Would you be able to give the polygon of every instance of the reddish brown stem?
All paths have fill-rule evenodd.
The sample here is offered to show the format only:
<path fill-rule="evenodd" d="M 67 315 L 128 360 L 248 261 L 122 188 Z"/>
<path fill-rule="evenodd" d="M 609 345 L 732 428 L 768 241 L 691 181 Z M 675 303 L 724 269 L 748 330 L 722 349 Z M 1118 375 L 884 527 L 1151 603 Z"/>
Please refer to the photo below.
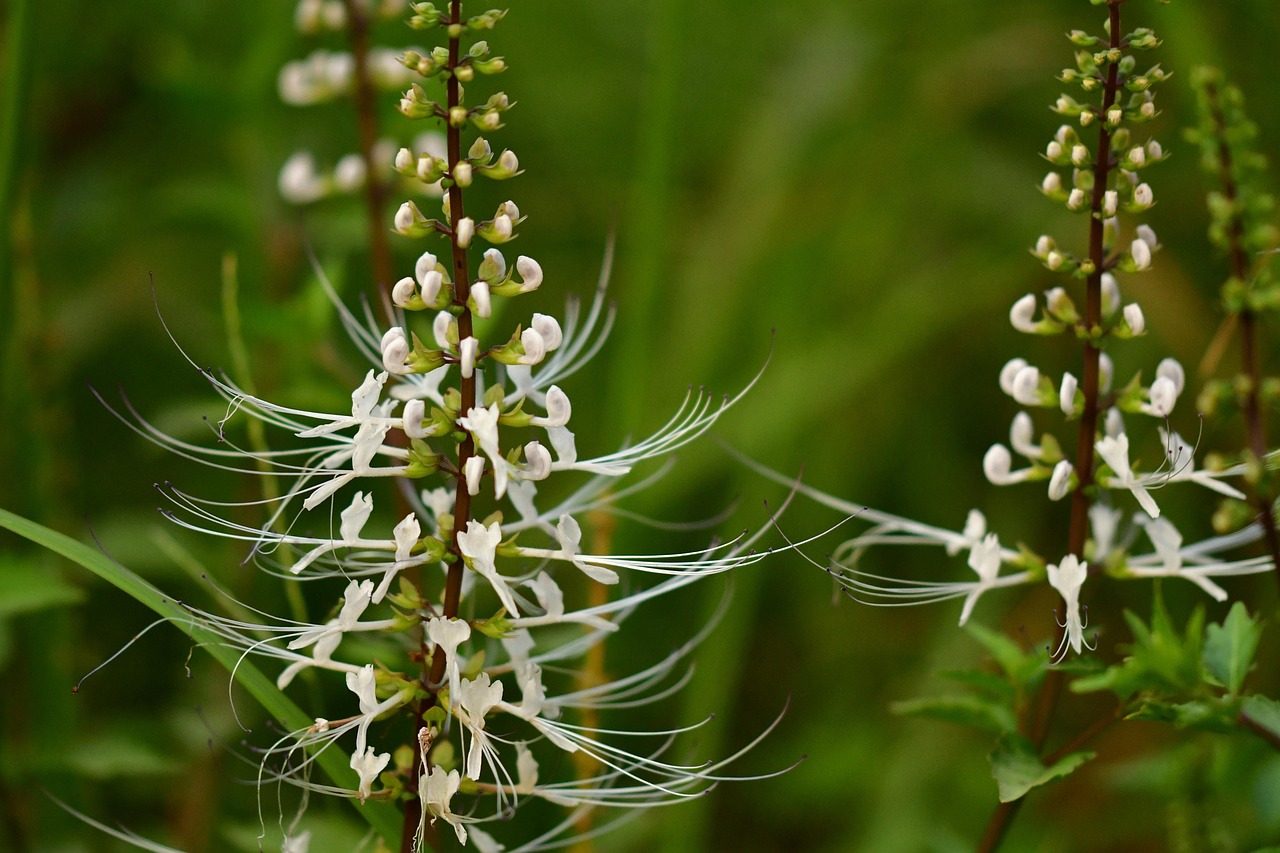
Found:
<path fill-rule="evenodd" d="M 1083 560 L 1089 529 L 1088 511 L 1090 507 L 1095 463 L 1095 439 L 1100 409 L 1100 350 L 1092 334 L 1102 326 L 1101 277 L 1105 269 L 1104 225 L 1102 211 L 1108 176 L 1113 167 L 1111 152 L 1111 135 L 1104 120 L 1107 112 L 1116 102 L 1119 86 L 1118 63 L 1108 64 L 1101 110 L 1098 114 L 1099 142 L 1094 163 L 1089 236 L 1089 260 L 1093 268 L 1087 277 L 1084 328 L 1089 335 L 1086 339 L 1081 383 L 1084 405 L 1077 435 L 1075 466 L 1078 485 L 1072 496 L 1068 537 L 1068 552 Z M 1060 670 L 1051 668 L 1035 701 L 1034 710 L 1026 729 L 1029 739 L 1038 751 L 1047 738 L 1061 694 L 1063 677 Z M 997 850 L 1022 804 L 1020 799 L 1009 803 L 1000 803 L 992 814 L 977 848 L 985 853 Z M 1110 46 L 1116 50 L 1122 48 L 1119 5 L 1124 0 L 1108 0 Z"/>
<path fill-rule="evenodd" d="M 1264 463 L 1266 452 L 1266 443 L 1263 410 L 1259 397 L 1261 376 L 1258 363 L 1256 334 L 1257 318 L 1255 312 L 1246 306 L 1239 313 L 1242 370 L 1249 381 L 1243 403 L 1248 445 L 1259 465 Z M 1219 141 L 1219 161 L 1223 193 L 1231 210 L 1237 210 L 1239 194 L 1233 173 L 1233 158 L 1227 139 L 1227 129 L 1215 86 L 1210 82 L 1206 88 Z M 1280 584 L 1280 544 L 1271 497 L 1255 485 L 1252 496 L 1265 542 L 1275 570 L 1274 576 Z M 1238 212 L 1232 216 L 1228 233 L 1228 260 L 1232 277 L 1244 284 L 1248 280 L 1250 265 L 1244 244 L 1245 238 L 1243 219 Z"/>
<path fill-rule="evenodd" d="M 357 0 L 344 0 L 348 23 L 348 34 L 355 65 L 355 82 L 354 97 L 358 117 L 359 151 L 365 166 L 365 192 L 373 284 L 389 319 L 393 319 L 389 294 L 394 273 L 388 234 L 389 227 L 386 215 L 387 201 L 387 188 L 377 177 L 379 164 L 374 161 L 374 149 L 379 135 L 376 114 L 377 99 L 368 64 L 369 48 L 369 14 Z"/>
<path fill-rule="evenodd" d="M 443 617 L 456 618 L 459 612 L 460 595 L 465 567 L 458 543 L 458 536 L 471 520 L 472 502 L 463 477 L 457 476 L 455 497 L 454 523 L 450 548 L 453 557 L 448 569 L 441 611 Z M 470 293 L 470 278 L 467 248 L 457 244 L 456 229 L 449 232 L 455 307 L 461 308 L 457 318 L 459 340 L 464 340 L 473 335 L 473 318 L 467 303 Z M 423 716 L 436 704 L 436 692 L 444 677 L 447 663 L 446 656 L 438 650 L 430 658 L 429 670 L 424 656 L 423 686 L 430 694 L 418 706 L 413 743 L 417 744 L 417 732 L 423 725 Z M 461 89 L 452 70 L 458 67 L 461 58 L 460 39 L 452 36 L 448 41 L 449 73 L 446 83 L 446 112 L 451 116 L 454 108 L 461 105 Z M 402 853 L 410 853 L 414 833 L 421 819 L 421 807 L 417 798 L 413 796 L 406 805 L 401 846 Z M 447 155 L 450 175 L 462 158 L 461 128 L 446 121 Z M 473 376 L 460 378 L 460 414 L 465 415 L 476 403 L 476 382 Z M 451 221 L 456 225 L 465 215 L 462 188 L 453 183 L 448 190 Z M 464 471 L 467 462 L 475 453 L 474 441 L 469 434 L 459 445 L 456 471 Z M 422 755 L 416 751 L 408 787 L 411 793 L 416 791 L 417 781 L 422 772 Z M 461 21 L 461 0 L 451 0 L 449 16 L 450 21 Z"/>

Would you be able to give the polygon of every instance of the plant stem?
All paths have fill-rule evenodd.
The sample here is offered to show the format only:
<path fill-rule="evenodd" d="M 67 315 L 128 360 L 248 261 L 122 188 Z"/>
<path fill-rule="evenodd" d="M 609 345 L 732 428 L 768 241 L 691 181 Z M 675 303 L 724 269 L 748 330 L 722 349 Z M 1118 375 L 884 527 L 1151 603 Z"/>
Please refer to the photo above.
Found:
<path fill-rule="evenodd" d="M 1216 85 L 1211 81 L 1206 83 L 1205 89 L 1219 141 L 1218 153 L 1222 191 L 1233 213 L 1228 232 L 1228 259 L 1231 276 L 1243 284 L 1248 280 L 1250 266 L 1244 244 L 1245 236 L 1243 219 L 1238 210 L 1239 193 L 1233 173 L 1233 157 L 1227 138 L 1228 132 Z M 1260 466 L 1267 454 L 1262 407 L 1259 400 L 1260 374 L 1257 355 L 1256 313 L 1246 305 L 1239 313 L 1242 370 L 1248 380 L 1243 406 L 1249 449 Z M 1277 534 L 1276 521 L 1271 499 L 1258 484 L 1252 490 L 1252 496 L 1268 551 L 1275 569 L 1275 578 L 1280 584 L 1280 538 Z"/>
<path fill-rule="evenodd" d="M 441 613 L 444 618 L 456 618 L 459 612 L 460 596 L 465 566 L 458 543 L 458 534 L 465 531 L 472 514 L 471 498 L 463 472 L 469 459 L 475 455 L 474 441 L 469 432 L 458 447 L 456 492 L 451 547 L 453 557 L 448 569 Z M 470 293 L 470 278 L 467 249 L 458 245 L 456 229 L 449 232 L 455 305 L 461 309 L 457 319 L 459 341 L 473 335 L 473 317 L 467 305 Z M 430 695 L 419 703 L 412 744 L 417 745 L 417 733 L 423 726 L 423 715 L 436 704 L 436 692 L 446 672 L 446 656 L 438 649 L 431 656 L 428 671 L 425 634 L 423 640 L 423 686 Z M 451 115 L 454 108 L 461 105 L 461 89 L 453 69 L 458 67 L 461 56 L 459 36 L 448 39 L 449 71 L 446 83 L 446 112 Z M 411 853 L 413 838 L 422 817 L 419 799 L 413 796 L 406 805 L 401 853 Z M 450 175 L 462 158 L 461 128 L 446 120 L 447 154 Z M 474 374 L 460 378 L 460 414 L 464 415 L 476 405 L 476 384 Z M 454 182 L 448 190 L 451 223 L 457 224 L 465 215 L 462 188 Z M 421 750 L 415 749 L 415 757 L 407 787 L 410 793 L 416 793 L 417 781 L 423 770 Z M 461 21 L 461 0 L 450 0 L 450 21 Z M 427 580 L 424 566 L 424 585 Z"/>
<path fill-rule="evenodd" d="M 376 95 L 368 66 L 369 43 L 369 18 L 363 4 L 355 0 L 343 0 L 348 22 L 348 35 L 355 65 L 355 87 L 354 98 L 358 116 L 359 150 L 365 166 L 365 196 L 368 213 L 369 243 L 374 284 L 388 317 L 394 320 L 389 294 L 393 276 L 393 268 L 386 216 L 387 188 L 377 177 L 377 165 L 373 155 L 378 136 L 376 112 Z"/>
<path fill-rule="evenodd" d="M 1068 537 L 1068 552 L 1083 560 L 1089 529 L 1090 494 L 1094 482 L 1095 446 L 1099 413 L 1101 351 L 1092 333 L 1102 325 L 1101 276 L 1107 270 L 1104 241 L 1104 217 L 1102 212 L 1108 177 L 1112 169 L 1111 136 L 1104 117 L 1116 101 L 1119 85 L 1118 62 L 1110 62 L 1107 67 L 1102 107 L 1098 114 L 1099 140 L 1094 162 L 1089 235 L 1089 258 L 1093 270 L 1087 275 L 1084 326 L 1086 333 L 1081 389 L 1085 400 L 1077 437 L 1075 464 L 1078 485 L 1072 496 Z M 1027 736 L 1037 750 L 1043 748 L 1062 692 L 1063 675 L 1060 669 L 1050 669 L 1036 700 L 1035 708 L 1027 729 Z M 992 814 L 977 848 L 985 853 L 997 850 L 1025 798 L 999 804 Z M 1120 0 L 1108 0 L 1110 47 L 1121 50 Z"/>

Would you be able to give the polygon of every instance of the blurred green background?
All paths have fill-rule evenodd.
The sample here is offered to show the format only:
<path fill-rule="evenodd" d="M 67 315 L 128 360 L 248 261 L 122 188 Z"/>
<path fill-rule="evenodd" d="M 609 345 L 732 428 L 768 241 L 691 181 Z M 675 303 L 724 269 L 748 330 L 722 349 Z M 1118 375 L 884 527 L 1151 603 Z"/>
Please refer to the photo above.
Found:
<path fill-rule="evenodd" d="M 997 369 L 1014 354 L 1059 372 L 1079 358 L 1062 340 L 1027 340 L 1007 325 L 1013 299 L 1058 283 L 1025 251 L 1043 231 L 1078 246 L 1085 226 L 1038 194 L 1059 72 L 1071 59 L 1066 30 L 1099 27 L 1103 13 L 1085 2 L 764 0 L 516 3 L 490 41 L 512 69 L 495 83 L 519 102 L 494 144 L 515 149 L 528 174 L 480 198 L 515 198 L 528 216 L 518 246 L 547 270 L 536 307 L 554 311 L 568 293 L 590 294 L 609 235 L 617 235 L 615 339 L 570 386 L 580 447 L 598 452 L 662 425 L 689 384 L 733 392 L 772 358 L 760 385 L 715 430 L 732 447 L 839 496 L 958 529 L 969 507 L 981 506 L 1002 537 L 1055 555 L 1065 544 L 1066 507 L 1047 503 L 1039 486 L 994 490 L 981 475 L 982 452 L 1005 437 L 1015 406 L 996 386 Z M 71 4 L 10 0 L 3 9 L 0 291 L 0 505 L 83 539 L 93 533 L 113 557 L 177 597 L 208 602 L 201 566 L 239 593 L 281 603 L 278 585 L 239 566 L 244 550 L 182 534 L 158 516 L 152 482 L 170 479 L 199 494 L 252 498 L 254 485 L 184 463 L 131 434 L 92 397 L 87 382 L 113 398 L 117 385 L 158 426 L 202 442 L 222 409 L 165 335 L 152 296 L 177 340 L 198 364 L 231 368 L 221 269 L 227 252 L 239 261 L 239 310 L 254 381 L 265 398 L 340 407 L 362 372 L 309 268 L 309 246 L 350 303 L 368 286 L 366 226 L 360 199 L 333 199 L 298 212 L 276 190 L 279 165 L 300 146 L 328 164 L 355 148 L 356 126 L 347 104 L 301 109 L 279 103 L 275 78 L 282 64 L 339 41 L 300 38 L 285 0 Z M 970 850 L 995 802 L 985 737 L 946 724 L 892 716 L 889 703 L 939 691 L 938 671 L 979 662 L 979 647 L 955 627 L 959 604 L 887 612 L 838 601 L 823 573 L 787 554 L 735 576 L 731 610 L 701 652 L 693 688 L 650 714 L 655 726 L 717 712 L 700 745 L 715 755 L 749 739 L 791 702 L 781 726 L 737 768 L 752 774 L 807 760 L 781 779 L 723 786 L 698 803 L 649 815 L 597 843 L 597 850 Z M 65 852 L 124 849 L 64 815 L 45 790 L 97 817 L 187 850 L 256 850 L 252 771 L 226 754 L 243 737 L 274 739 L 246 695 L 236 706 L 255 735 L 242 736 L 229 712 L 225 673 L 196 651 L 173 628 L 157 628 L 72 696 L 70 686 L 152 621 L 146 609 L 82 571 L 0 533 L 0 850 Z M 1099 759 L 1066 782 L 1033 794 L 1006 850 L 1247 850 L 1280 841 L 1280 760 L 1241 738 L 1215 740 L 1132 723 L 1098 740 Z M 1159 203 L 1148 218 L 1166 246 L 1152 273 L 1120 285 L 1146 312 L 1149 335 L 1116 357 L 1122 378 L 1172 353 L 1193 371 L 1220 321 L 1215 297 L 1224 267 L 1204 240 L 1203 179 L 1180 129 L 1193 123 L 1189 69 L 1216 62 L 1243 88 L 1266 151 L 1280 139 L 1280 93 L 1274 85 L 1280 14 L 1274 0 L 1203 3 L 1127 3 L 1127 21 L 1153 26 L 1167 43 L 1155 56 L 1173 72 L 1154 131 L 1174 157 L 1149 176 Z M 666 519 L 700 518 L 738 500 L 732 526 L 758 526 L 785 491 L 753 476 L 707 439 L 682 453 L 676 471 L 629 507 Z M 611 662 L 651 660 L 684 638 L 641 639 L 672 626 L 697 626 L 726 588 L 718 581 L 658 606 L 610 646 Z M 976 618 L 1038 641 L 1050 634 L 1054 599 L 1048 590 L 985 596 Z M 1097 595 L 1092 618 L 1107 654 L 1126 639 L 1119 608 L 1147 608 L 1148 589 L 1111 585 Z M 929 551 L 873 554 L 874 571 L 943 579 L 968 570 Z M 316 851 L 350 849 L 362 826 L 346 805 L 315 804 Z M 801 501 L 782 520 L 788 535 L 807 536 L 838 518 Z M 1103 706 L 1076 698 L 1063 705 L 1061 733 L 1078 730 Z M 1231 592 L 1274 608 L 1273 583 L 1267 577 L 1231 582 Z M 1170 494 L 1171 514 L 1192 531 L 1207 502 Z M 1238 423 L 1207 424 L 1207 446 L 1236 447 Z M 396 115 L 386 94 L 385 133 L 402 140 L 421 129 Z M 618 550 L 652 547 L 653 531 L 622 526 Z M 422 245 L 394 237 L 398 275 L 407 273 Z M 374 40 L 398 48 L 422 41 L 391 23 Z M 1187 613 L 1194 591 L 1170 588 L 1175 613 Z M 1185 402 L 1173 425 L 1194 435 L 1195 415 Z M 809 550 L 819 560 L 839 539 Z"/>

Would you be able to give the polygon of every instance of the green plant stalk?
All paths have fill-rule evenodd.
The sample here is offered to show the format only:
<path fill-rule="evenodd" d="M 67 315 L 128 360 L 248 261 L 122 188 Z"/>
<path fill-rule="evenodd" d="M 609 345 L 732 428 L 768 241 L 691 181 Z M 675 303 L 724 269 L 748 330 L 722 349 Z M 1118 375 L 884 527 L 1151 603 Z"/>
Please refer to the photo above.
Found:
<path fill-rule="evenodd" d="M 76 563 L 117 587 L 180 629 L 205 649 L 232 674 L 233 679 L 248 691 L 281 725 L 290 730 L 299 730 L 312 725 L 313 721 L 268 678 L 238 651 L 222 644 L 217 635 L 199 626 L 180 604 L 129 570 L 115 563 L 101 552 L 65 535 L 0 508 L 0 526 Z M 362 805 L 354 798 L 351 803 L 377 833 L 388 841 L 397 836 L 399 817 L 394 807 L 387 803 L 371 801 Z M 344 755 L 338 749 L 325 749 L 316 755 L 317 762 L 337 785 L 355 789 L 357 780 Z"/>
<path fill-rule="evenodd" d="M 1078 485 L 1072 495 L 1068 536 L 1068 552 L 1083 560 L 1089 528 L 1088 512 L 1090 507 L 1095 465 L 1095 443 L 1099 413 L 1100 348 L 1090 338 L 1086 338 L 1081 388 L 1085 400 L 1077 437 L 1075 465 Z M 1102 327 L 1101 276 L 1107 270 L 1104 246 L 1104 226 L 1102 212 L 1108 176 L 1112 168 L 1111 137 L 1105 121 L 1099 120 L 1099 141 L 1093 169 L 1094 177 L 1090 210 L 1089 257 L 1093 267 L 1086 280 L 1085 331 Z M 1037 751 L 1043 747 L 1060 699 L 1064 678 L 1061 669 L 1050 669 L 1035 701 L 1033 715 L 1027 725 L 1027 736 Z M 985 853 L 998 849 L 1025 798 L 997 805 L 989 821 L 977 848 Z M 1118 91 L 1118 62 L 1110 62 L 1107 68 L 1101 117 L 1116 103 Z M 1111 49 L 1123 49 L 1119 5 L 1125 0 L 1107 0 Z"/>
<path fill-rule="evenodd" d="M 1250 266 L 1244 245 L 1245 237 L 1243 219 L 1236 207 L 1240 195 L 1233 174 L 1233 157 L 1227 138 L 1227 128 L 1216 85 L 1210 81 L 1204 85 L 1210 103 L 1212 120 L 1218 130 L 1220 174 L 1223 194 L 1234 212 L 1228 232 L 1228 260 L 1231 276 L 1243 283 L 1248 281 Z M 1259 397 L 1261 379 L 1257 349 L 1257 315 L 1247 307 L 1239 312 L 1240 341 L 1242 370 L 1249 380 L 1243 406 L 1249 449 L 1259 464 L 1263 464 L 1267 453 L 1263 409 Z M 1255 485 L 1251 494 L 1268 551 L 1275 569 L 1274 579 L 1280 584 L 1280 537 L 1277 533 L 1275 516 L 1271 500 Z"/>

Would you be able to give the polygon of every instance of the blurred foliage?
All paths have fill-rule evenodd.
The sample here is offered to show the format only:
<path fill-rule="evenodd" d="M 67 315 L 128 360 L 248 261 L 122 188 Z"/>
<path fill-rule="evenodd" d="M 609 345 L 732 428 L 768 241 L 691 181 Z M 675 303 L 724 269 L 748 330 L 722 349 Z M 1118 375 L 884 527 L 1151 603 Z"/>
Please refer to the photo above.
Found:
<path fill-rule="evenodd" d="M 578 411 L 629 411 L 632 422 L 600 423 L 584 452 L 660 426 L 689 383 L 732 391 L 772 358 L 762 381 L 718 433 L 736 449 L 843 497 L 957 527 L 978 494 L 992 524 L 1038 546 L 1061 541 L 1066 509 L 985 485 L 978 460 L 1014 412 L 995 384 L 996 369 L 1024 345 L 1005 318 L 1015 296 L 1051 285 L 1025 247 L 1067 219 L 1036 191 L 1068 31 L 1102 15 L 1087 3 L 833 0 L 563 3 L 514 3 L 501 36 L 521 119 L 500 140 L 520 153 L 524 241 L 546 270 L 545 306 L 591 289 L 608 238 L 617 234 L 618 339 L 570 388 Z M 343 403 L 359 372 L 307 259 L 311 250 L 350 303 L 367 288 L 364 212 L 356 199 L 296 212 L 276 195 L 277 168 L 297 146 L 332 160 L 355 147 L 355 122 L 342 107 L 298 111 L 276 98 L 278 67 L 312 49 L 293 32 L 289 2 L 121 2 L 102 7 L 10 0 L 2 9 L 0 340 L 0 506 L 88 541 L 175 597 L 211 600 L 198 568 L 210 566 L 235 595 L 284 604 L 275 582 L 240 569 L 241 550 L 164 528 L 149 483 L 169 479 L 209 496 L 251 498 L 253 485 L 170 458 L 117 423 L 86 388 L 124 389 L 137 409 L 164 429 L 203 442 L 222 411 L 164 331 L 199 365 L 232 366 L 221 303 L 222 256 L 238 257 L 241 321 L 254 381 L 264 395 L 302 406 Z M 963 850 L 972 847 L 996 799 L 987 738 L 932 720 L 892 715 L 890 704 L 934 690 L 934 672 L 974 669 L 986 653 L 954 628 L 949 608 L 883 611 L 833 605 L 829 580 L 789 555 L 737 577 L 731 609 L 700 655 L 697 683 L 683 706 L 654 709 L 664 723 L 714 712 L 722 744 L 744 743 L 790 701 L 782 726 L 748 758 L 744 772 L 804 764 L 774 781 L 719 787 L 708 799 L 619 829 L 598 850 Z M 224 674 L 167 627 L 149 632 L 73 697 L 69 688 L 152 620 L 145 607 L 70 564 L 0 533 L 0 850 L 56 852 L 118 849 L 50 804 L 44 790 L 101 819 L 192 851 L 258 849 L 250 765 L 237 762 L 242 723 L 269 739 L 272 725 L 241 695 L 233 717 Z M 1008 841 L 1009 850 L 1248 850 L 1280 841 L 1280 757 L 1251 738 L 1180 734 L 1155 723 L 1131 723 L 1090 743 L 1097 756 L 1065 781 L 1032 794 Z M 1193 149 L 1167 144 L 1176 156 L 1150 176 L 1161 202 L 1149 218 L 1167 248 L 1128 294 L 1142 302 L 1150 331 L 1134 357 L 1169 354 L 1195 365 L 1217 328 L 1221 261 L 1205 244 L 1204 184 Z M 1245 92 L 1264 147 L 1280 141 L 1280 95 L 1269 79 L 1280 28 L 1273 0 L 1128 6 L 1166 40 L 1157 58 L 1184 81 L 1194 64 L 1218 64 Z M 681 521 L 741 499 L 735 523 L 758 525 L 781 495 L 707 442 L 682 455 L 676 471 L 629 508 Z M 642 621 L 630 645 L 609 651 L 619 670 L 681 641 L 674 636 L 644 648 L 645 629 L 696 624 L 717 607 L 724 586 L 714 582 Z M 986 596 L 977 617 L 1012 634 L 1045 635 L 1054 601 L 1047 591 Z M 1133 640 L 1120 612 L 1148 604 L 1097 597 L 1090 616 L 1108 660 Z M 313 804 L 328 850 L 351 850 L 363 830 L 342 805 Z M 1193 120 L 1193 95 L 1174 78 L 1157 131 L 1169 140 Z M 1071 694 L 1059 711 L 1064 731 L 1106 712 L 1105 697 Z M 1274 581 L 1266 576 L 1231 583 L 1265 615 L 1275 613 Z M 799 503 L 782 518 L 788 533 L 808 533 L 834 520 Z M 1239 423 L 1207 422 L 1206 442 L 1241 447 Z M 1199 602 L 1192 589 L 1165 590 L 1179 626 Z M 894 574 L 924 577 L 940 568 L 911 554 L 893 563 Z M 1275 696 L 1277 672 L 1253 672 L 1251 689 Z M 1275 630 L 1263 634 L 1258 659 L 1276 660 Z M 412 35 L 391 25 L 379 38 L 407 46 Z M 396 241 L 398 269 L 410 267 L 412 246 Z M 1208 622 L 1223 624 L 1228 606 L 1207 603 Z M 648 530 L 621 526 L 616 549 Z M 1262 332 L 1274 368 L 1274 328 Z"/>

